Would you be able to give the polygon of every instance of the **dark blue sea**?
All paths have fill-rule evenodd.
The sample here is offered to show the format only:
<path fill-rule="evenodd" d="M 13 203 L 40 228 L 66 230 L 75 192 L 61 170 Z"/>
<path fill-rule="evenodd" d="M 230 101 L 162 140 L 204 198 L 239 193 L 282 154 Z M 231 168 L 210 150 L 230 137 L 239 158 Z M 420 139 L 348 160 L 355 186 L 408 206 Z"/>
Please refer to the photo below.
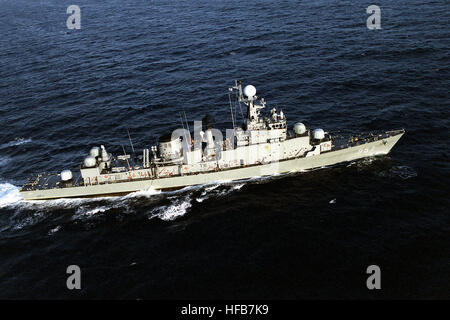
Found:
<path fill-rule="evenodd" d="M 450 299 L 449 86 L 450 5 L 448 1 L 323 1 L 268 1 L 202 0 L 172 1 L 0 0 L 0 298 L 7 299 L 362 299 Z M 118 198 L 25 202 L 19 198 L 18 188 L 33 174 L 77 168 L 91 147 L 104 144 L 111 153 L 122 153 L 122 143 L 129 150 L 127 127 L 136 149 L 153 146 L 160 135 L 180 125 L 180 115 L 184 110 L 190 122 L 211 114 L 217 129 L 231 128 L 228 89 L 237 78 L 254 85 L 270 107 L 282 108 L 290 126 L 300 121 L 313 128 L 345 134 L 405 128 L 406 133 L 388 156 L 367 159 L 331 168 L 244 182 L 215 184 L 169 192 L 140 192 Z M 373 3 L 381 7 L 381 30 L 368 30 L 366 8 Z M 67 290 L 67 266 L 78 265 L 81 269 L 81 290 Z M 81 8 L 81 29 L 67 29 L 67 6 L 74 4 Z M 368 265 L 381 267 L 381 290 L 367 290 Z"/>

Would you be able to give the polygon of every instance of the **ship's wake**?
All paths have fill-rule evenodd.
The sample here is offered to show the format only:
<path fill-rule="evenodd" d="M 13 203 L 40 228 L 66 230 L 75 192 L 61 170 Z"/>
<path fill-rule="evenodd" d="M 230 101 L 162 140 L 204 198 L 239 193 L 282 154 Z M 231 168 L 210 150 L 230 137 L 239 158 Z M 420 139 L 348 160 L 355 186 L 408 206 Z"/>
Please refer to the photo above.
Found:
<path fill-rule="evenodd" d="M 169 221 L 177 219 L 177 218 L 185 215 L 188 211 L 188 209 L 192 207 L 192 200 L 190 196 L 186 196 L 182 198 L 174 199 L 172 203 L 168 205 L 157 207 L 153 210 L 152 210 L 148 216 L 149 219 L 158 218 L 164 221 Z"/>
<path fill-rule="evenodd" d="M 418 174 L 414 169 L 408 166 L 397 165 L 390 168 L 389 170 L 385 171 L 381 171 L 377 174 L 382 177 L 397 178 L 404 180 L 410 179 L 416 177 Z"/>
<path fill-rule="evenodd" d="M 5 149 L 11 147 L 17 146 L 29 143 L 30 142 L 32 142 L 32 139 L 29 139 L 21 137 L 19 138 L 17 138 L 7 143 L 0 145 L 0 149 Z"/>
<path fill-rule="evenodd" d="M 21 201 L 22 199 L 19 192 L 19 188 L 9 183 L 1 183 L 0 186 L 0 209 L 4 207 L 10 206 L 15 204 Z"/>
<path fill-rule="evenodd" d="M 193 205 L 204 205 L 205 201 L 221 198 L 238 191 L 247 184 L 262 184 L 294 173 L 286 173 L 277 175 L 254 177 L 237 181 L 218 181 L 208 184 L 187 187 L 174 191 L 163 191 L 151 189 L 136 192 L 120 197 L 84 198 L 26 201 L 21 198 L 19 188 L 9 183 L 0 184 L 0 208 L 7 209 L 10 213 L 10 220 L 6 229 L 19 230 L 32 226 L 44 220 L 61 219 L 61 215 L 65 216 L 65 221 L 78 224 L 86 222 L 90 228 L 96 223 L 101 223 L 103 217 L 112 216 L 121 219 L 127 215 L 138 215 L 144 213 L 146 218 L 150 220 L 157 219 L 164 221 L 172 221 L 186 215 L 192 209 Z M 60 224 L 51 227 L 47 234 L 52 235 L 62 229 Z M 5 229 L 4 225 L 0 231 Z"/>
<path fill-rule="evenodd" d="M 355 161 L 350 162 L 346 167 L 351 167 L 356 168 L 359 172 L 370 170 L 377 176 L 384 178 L 396 179 L 407 180 L 418 176 L 417 171 L 413 168 L 406 165 L 393 165 L 392 161 L 387 155 L 382 158 L 376 157 L 371 157 L 362 159 Z"/>
<path fill-rule="evenodd" d="M 48 225 L 46 235 L 51 236 L 64 229 L 66 224 L 74 224 L 78 226 L 83 226 L 88 229 L 99 225 L 105 221 L 122 220 L 128 216 L 132 218 L 151 220 L 158 219 L 164 221 L 172 221 L 186 215 L 191 209 L 194 203 L 199 203 L 214 198 L 222 197 L 241 188 L 245 183 L 221 182 L 216 183 L 182 188 L 176 191 L 161 191 L 152 189 L 136 192 L 120 197 L 84 198 L 26 201 L 21 198 L 18 186 L 8 183 L 0 183 L 0 208 L 2 212 L 0 219 L 0 232 L 25 230 L 41 223 Z"/>
<path fill-rule="evenodd" d="M 63 229 L 65 225 L 69 223 L 85 226 L 91 228 L 99 225 L 105 221 L 117 220 L 122 221 L 128 217 L 149 220 L 173 221 L 189 214 L 196 206 L 203 205 L 208 201 L 212 201 L 225 197 L 234 192 L 238 192 L 244 186 L 250 184 L 262 184 L 291 175 L 296 175 L 300 172 L 290 172 L 285 174 L 257 177 L 236 181 L 221 181 L 202 185 L 187 187 L 174 191 L 163 191 L 151 189 L 136 192 L 120 197 L 86 198 L 64 199 L 41 201 L 24 201 L 20 195 L 18 187 L 10 183 L 0 183 L 0 232 L 8 230 L 23 230 L 44 222 L 48 223 L 47 235 L 53 235 Z M 417 176 L 417 172 L 412 168 L 405 166 L 390 166 L 381 170 L 375 170 L 377 175 L 394 179 L 409 179 Z M 367 159 L 351 163 L 347 166 L 355 167 L 359 170 L 369 167 L 375 159 Z"/>

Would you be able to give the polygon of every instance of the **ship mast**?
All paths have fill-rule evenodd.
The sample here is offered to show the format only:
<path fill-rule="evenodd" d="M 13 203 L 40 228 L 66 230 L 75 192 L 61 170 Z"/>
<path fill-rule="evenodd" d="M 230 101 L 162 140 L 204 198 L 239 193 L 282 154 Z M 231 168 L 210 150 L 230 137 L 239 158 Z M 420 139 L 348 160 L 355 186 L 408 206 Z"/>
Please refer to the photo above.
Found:
<path fill-rule="evenodd" d="M 254 129 L 263 126 L 263 121 L 259 119 L 260 109 L 264 109 L 266 102 L 265 104 L 264 98 L 259 99 L 259 102 L 258 104 L 254 102 L 258 102 L 258 98 L 256 95 L 256 89 L 253 85 L 248 85 L 242 90 L 242 80 L 235 80 L 235 86 L 230 89 L 238 90 L 238 102 L 243 102 L 247 107 L 247 115 L 246 124 L 248 129 Z M 246 98 L 244 97 L 244 93 L 248 97 Z"/>

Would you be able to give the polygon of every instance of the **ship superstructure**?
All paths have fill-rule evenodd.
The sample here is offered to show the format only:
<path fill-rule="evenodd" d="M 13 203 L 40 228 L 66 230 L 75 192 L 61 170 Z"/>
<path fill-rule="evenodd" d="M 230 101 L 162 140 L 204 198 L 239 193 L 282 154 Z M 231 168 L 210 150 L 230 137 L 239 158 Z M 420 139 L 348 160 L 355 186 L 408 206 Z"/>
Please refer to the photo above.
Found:
<path fill-rule="evenodd" d="M 309 130 L 303 123 L 296 123 L 291 130 L 288 130 L 286 117 L 282 110 L 278 111 L 273 107 L 265 117 L 260 114 L 266 106 L 265 100 L 256 96 L 256 88 L 248 84 L 243 90 L 240 80 L 229 91 L 235 92 L 239 103 L 243 103 L 247 109 L 245 120 L 241 126 L 236 126 L 233 118 L 233 128 L 228 130 L 224 140 L 220 131 L 212 128 L 208 123 L 197 122 L 194 126 L 193 139 L 191 132 L 183 127 L 159 138 L 158 145 L 143 149 L 140 154 L 124 154 L 115 156 L 108 152 L 104 146 L 93 147 L 81 165 L 79 172 L 73 173 L 69 170 L 64 170 L 59 174 L 42 174 L 32 178 L 22 187 L 21 194 L 25 200 L 73 197 L 90 197 L 120 195 L 145 189 L 173 189 L 225 180 L 236 180 L 294 171 L 307 170 L 376 155 L 387 154 L 404 133 L 404 129 L 355 137 L 350 140 L 335 141 L 331 135 L 322 129 Z"/>

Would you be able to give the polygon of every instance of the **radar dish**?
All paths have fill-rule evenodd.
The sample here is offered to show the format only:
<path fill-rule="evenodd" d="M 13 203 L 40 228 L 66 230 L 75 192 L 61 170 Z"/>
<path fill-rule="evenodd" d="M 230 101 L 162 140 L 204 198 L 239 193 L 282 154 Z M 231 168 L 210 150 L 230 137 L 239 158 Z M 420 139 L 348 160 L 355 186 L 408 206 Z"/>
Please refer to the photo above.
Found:
<path fill-rule="evenodd" d="M 252 85 L 247 85 L 244 89 L 244 94 L 249 98 L 251 98 L 256 95 L 256 88 Z"/>

